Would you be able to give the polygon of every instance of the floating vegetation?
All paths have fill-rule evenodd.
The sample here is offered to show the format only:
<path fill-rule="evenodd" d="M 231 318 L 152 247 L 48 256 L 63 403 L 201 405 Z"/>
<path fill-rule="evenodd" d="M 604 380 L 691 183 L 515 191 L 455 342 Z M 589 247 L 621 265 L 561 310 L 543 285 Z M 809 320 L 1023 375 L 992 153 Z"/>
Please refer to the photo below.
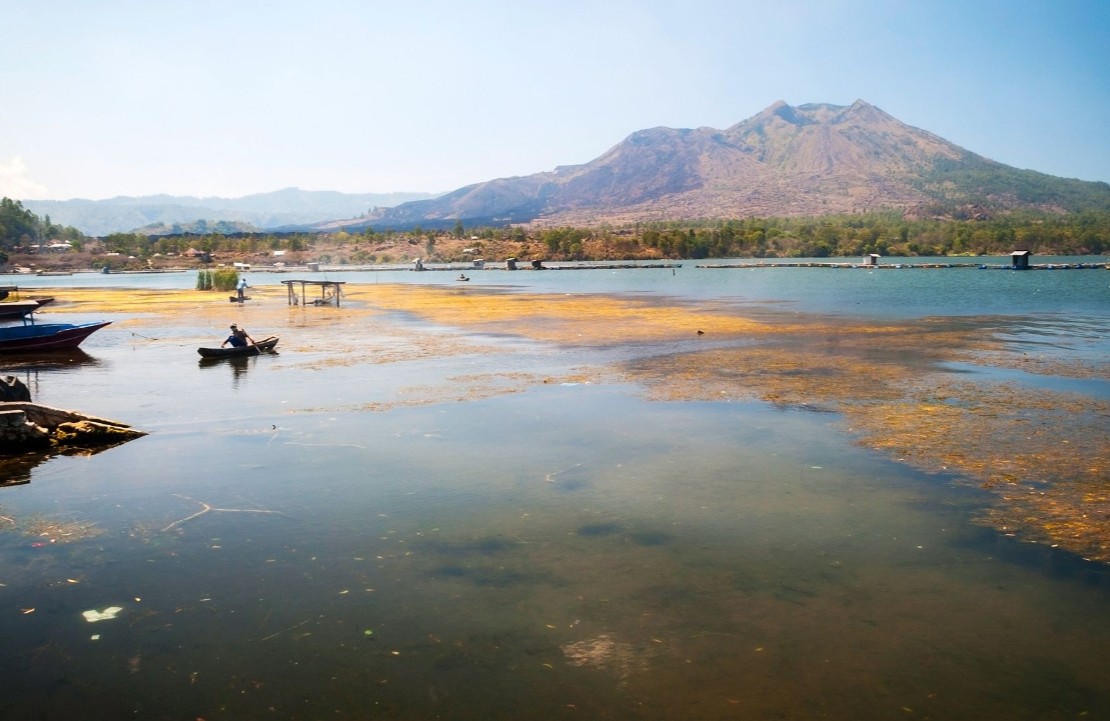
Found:
<path fill-rule="evenodd" d="M 1097 397 L 1002 383 L 988 374 L 1003 369 L 1082 380 L 1103 378 L 1106 362 L 1095 341 L 1103 334 L 1095 327 L 1070 348 L 1036 340 L 1055 333 L 1054 320 L 1000 316 L 927 318 L 894 323 L 862 323 L 839 318 L 780 313 L 766 306 L 738 308 L 725 303 L 691 303 L 650 298 L 514 293 L 475 287 L 465 289 L 399 284 L 376 284 L 349 288 L 344 309 L 322 309 L 298 326 L 304 367 L 310 371 L 338 364 L 379 363 L 487 352 L 493 344 L 475 341 L 473 333 L 569 346 L 622 349 L 624 359 L 561 379 L 528 373 L 492 373 L 455 378 L 444 384 L 406 387 L 394 398 L 359 406 L 364 411 L 442 402 L 476 400 L 548 383 L 611 380 L 638 382 L 649 398 L 665 401 L 762 401 L 784 408 L 837 413 L 858 442 L 921 469 L 985 488 L 994 500 L 979 520 L 999 531 L 1070 550 L 1084 557 L 1110 563 L 1110 492 L 1106 480 L 1110 463 L 1110 407 Z M 175 316 L 217 327 L 224 325 L 227 306 L 203 291 L 115 291 L 100 288 L 67 290 L 68 302 L 81 310 L 142 313 L 126 323 L 162 327 Z M 290 322 L 284 302 L 255 305 L 252 325 L 279 329 Z M 435 333 L 417 332 L 392 318 L 417 319 L 437 328 Z M 951 366 L 956 362 L 984 372 L 972 382 Z M 381 339 L 367 347 L 367 332 Z M 451 329 L 465 329 L 470 335 L 462 338 Z M 498 344 L 496 353 L 512 353 Z"/>
<path fill-rule="evenodd" d="M 375 286 L 354 293 L 379 308 L 416 314 L 437 324 L 482 329 L 489 333 L 506 334 L 551 342 L 593 346 L 666 339 L 676 336 L 691 337 L 699 330 L 708 334 L 729 335 L 775 333 L 784 331 L 783 327 L 744 317 L 704 304 L 698 306 L 659 302 L 652 299 L 617 298 L 609 296 L 504 293 L 488 289 L 469 289 L 463 294 L 442 289 L 401 285 Z"/>
<path fill-rule="evenodd" d="M 797 338 L 780 337 L 774 344 L 717 349 L 628 362 L 629 376 L 645 384 L 649 396 L 663 400 L 760 400 L 789 408 L 836 411 L 859 442 L 930 473 L 944 473 L 991 491 L 994 501 L 978 520 L 1002 532 L 1073 551 L 1084 558 L 1110 563 L 1110 489 L 1105 481 L 1110 464 L 1110 403 L 1092 396 L 1039 389 L 990 379 L 987 360 L 1006 357 L 997 349 L 1002 343 L 970 326 L 938 332 L 934 322 L 907 325 L 881 343 L 875 331 L 839 326 Z M 971 383 L 947 369 L 946 364 L 977 359 L 986 376 Z"/>
<path fill-rule="evenodd" d="M 563 645 L 560 647 L 568 663 L 573 666 L 599 669 L 615 674 L 622 684 L 635 674 L 648 671 L 648 659 L 655 653 L 649 650 L 638 650 L 630 644 L 619 640 L 608 634 L 601 634 L 595 637 Z"/>
<path fill-rule="evenodd" d="M 1110 562 L 1110 486 L 1107 482 L 1110 459 L 1107 442 L 1110 403 L 1083 395 L 1042 391 L 1033 393 L 1012 384 L 941 383 L 930 389 L 916 388 L 903 401 L 848 414 L 864 445 L 874 446 L 929 472 L 947 472 L 977 482 L 996 497 L 996 504 L 986 510 L 979 521 L 1007 534 L 1065 548 L 1093 561 Z"/>
<path fill-rule="evenodd" d="M 37 514 L 21 518 L 0 507 L 0 532 L 13 532 L 25 537 L 37 539 L 33 545 L 66 544 L 90 539 L 103 534 L 104 530 L 98 527 L 92 522 L 87 522 L 53 519 Z"/>

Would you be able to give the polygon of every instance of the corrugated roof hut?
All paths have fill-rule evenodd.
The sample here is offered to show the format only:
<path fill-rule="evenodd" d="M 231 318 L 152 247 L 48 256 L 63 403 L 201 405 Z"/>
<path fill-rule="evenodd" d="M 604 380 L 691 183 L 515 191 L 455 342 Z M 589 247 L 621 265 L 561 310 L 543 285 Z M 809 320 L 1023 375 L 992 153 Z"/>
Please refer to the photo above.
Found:
<path fill-rule="evenodd" d="M 1011 253 L 1011 266 L 1015 269 L 1029 269 L 1030 255 L 1030 251 L 1026 250 L 1016 250 Z"/>

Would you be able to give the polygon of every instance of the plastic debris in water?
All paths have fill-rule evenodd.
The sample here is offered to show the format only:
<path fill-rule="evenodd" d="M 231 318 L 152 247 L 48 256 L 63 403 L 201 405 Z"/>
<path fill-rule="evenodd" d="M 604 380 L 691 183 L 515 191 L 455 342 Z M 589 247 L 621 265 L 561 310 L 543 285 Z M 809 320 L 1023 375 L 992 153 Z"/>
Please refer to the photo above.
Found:
<path fill-rule="evenodd" d="M 117 606 L 113 606 L 107 608 L 102 611 L 92 610 L 84 611 L 82 614 L 89 623 L 94 622 L 114 619 L 119 612 L 124 608 Z"/>

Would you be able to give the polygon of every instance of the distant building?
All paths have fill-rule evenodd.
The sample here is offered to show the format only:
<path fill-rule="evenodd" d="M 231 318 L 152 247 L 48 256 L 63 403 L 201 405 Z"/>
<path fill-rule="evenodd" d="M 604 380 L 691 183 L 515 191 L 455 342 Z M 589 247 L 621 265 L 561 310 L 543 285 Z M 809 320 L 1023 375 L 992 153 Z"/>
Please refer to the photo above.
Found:
<path fill-rule="evenodd" d="M 1030 260 L 1030 251 L 1026 250 L 1016 250 L 1011 253 L 1011 266 L 1015 269 L 1028 269 Z"/>
<path fill-rule="evenodd" d="M 872 253 L 868 255 L 863 258 L 863 265 L 868 266 L 878 266 L 881 255 Z"/>

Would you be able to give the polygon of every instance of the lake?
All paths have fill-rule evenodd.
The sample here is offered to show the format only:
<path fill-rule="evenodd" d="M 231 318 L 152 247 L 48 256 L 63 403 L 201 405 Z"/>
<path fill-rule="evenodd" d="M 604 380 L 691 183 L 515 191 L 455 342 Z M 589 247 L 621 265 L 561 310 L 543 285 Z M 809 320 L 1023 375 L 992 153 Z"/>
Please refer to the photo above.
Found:
<path fill-rule="evenodd" d="M 21 472 L 26 483 L 0 488 L 0 625 L 5 719 L 1110 719 L 1110 576 L 1106 564 L 1004 524 L 1002 493 L 981 481 L 975 460 L 1003 448 L 1008 458 L 1046 432 L 1030 414 L 1050 418 L 1054 445 L 1107 447 L 1110 276 L 1105 270 L 698 268 L 535 271 L 467 270 L 469 284 L 452 272 L 403 270 L 316 274 L 247 274 L 258 299 L 238 310 L 220 299 L 159 328 L 156 309 L 96 316 L 114 320 L 69 361 L 5 364 L 0 371 L 24 379 L 37 401 L 126 421 L 150 435 L 91 456 L 56 456 Z M 506 303 L 539 296 L 601 303 L 604 297 L 644 307 L 757 318 L 766 327 L 796 325 L 782 354 L 762 356 L 776 383 L 739 364 L 749 339 L 717 334 L 627 340 L 622 320 L 546 319 L 472 327 L 386 305 L 373 288 L 401 284 L 452 294 L 502 293 Z M 914 434 L 887 441 L 866 419 L 904 399 L 880 394 L 878 377 L 833 374 L 845 357 L 915 369 L 930 344 L 889 347 L 904 335 L 936 332 L 934 346 L 990 336 L 994 345 L 938 357 L 883 386 L 884 394 L 942 371 L 952 385 L 1042 400 L 990 438 L 932 447 L 928 429 L 941 423 L 918 419 Z M 56 316 L 85 320 L 87 310 L 65 311 L 65 289 L 191 290 L 196 274 L 16 278 L 21 289 L 50 288 L 59 298 Z M 277 355 L 201 364 L 195 348 L 218 344 L 229 319 L 282 339 Z M 345 281 L 350 307 L 287 307 L 281 279 L 312 278 Z M 1083 451 L 1053 463 L 1052 485 L 1107 474 Z M 808 339 L 832 355 L 827 387 L 815 386 Z M 1038 365 L 979 364 L 975 355 L 1037 357 Z M 932 466 L 914 448 L 942 448 L 946 464 Z M 873 326 L 888 339 L 857 353 Z M 1008 495 L 1044 492 L 1046 485 L 1020 483 Z M 960 407 L 964 401 L 929 399 L 930 407 Z"/>

